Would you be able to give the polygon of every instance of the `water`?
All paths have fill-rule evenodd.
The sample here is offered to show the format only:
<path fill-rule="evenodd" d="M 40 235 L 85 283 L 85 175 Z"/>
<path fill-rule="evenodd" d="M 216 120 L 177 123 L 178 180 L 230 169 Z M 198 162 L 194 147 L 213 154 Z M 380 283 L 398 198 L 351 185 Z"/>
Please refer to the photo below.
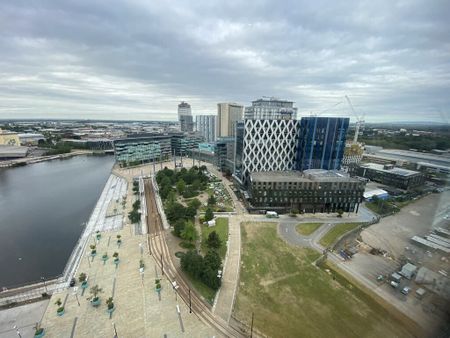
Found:
<path fill-rule="evenodd" d="M 17 168 L 0 169 L 0 287 L 40 280 L 41 276 L 50 278 L 61 274 L 83 228 L 82 223 L 87 222 L 109 176 L 114 160 L 113 156 L 79 156 L 68 159 L 48 161 Z"/>

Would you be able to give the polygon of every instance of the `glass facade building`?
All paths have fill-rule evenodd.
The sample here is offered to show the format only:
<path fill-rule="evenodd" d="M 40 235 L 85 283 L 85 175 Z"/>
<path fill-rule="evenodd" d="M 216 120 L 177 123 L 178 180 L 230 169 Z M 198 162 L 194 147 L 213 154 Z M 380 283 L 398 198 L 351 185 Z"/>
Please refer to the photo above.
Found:
<path fill-rule="evenodd" d="M 349 118 L 315 117 L 301 117 L 296 160 L 296 169 L 301 171 L 311 169 L 340 170 L 345 148 L 347 130 L 349 125 Z"/>
<path fill-rule="evenodd" d="M 171 154 L 171 137 L 164 135 L 150 135 L 146 137 L 130 138 L 115 140 L 114 143 L 114 148 L 116 161 L 122 166 L 134 165 L 142 163 L 164 160 L 169 158 Z"/>

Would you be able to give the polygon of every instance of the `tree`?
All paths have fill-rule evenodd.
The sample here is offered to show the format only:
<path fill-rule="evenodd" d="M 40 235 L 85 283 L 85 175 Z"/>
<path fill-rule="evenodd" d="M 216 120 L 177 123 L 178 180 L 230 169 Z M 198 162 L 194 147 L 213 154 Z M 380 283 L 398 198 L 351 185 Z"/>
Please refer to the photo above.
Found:
<path fill-rule="evenodd" d="M 338 216 L 337 217 L 341 218 L 343 214 L 344 213 L 342 209 L 338 209 L 337 212 Z"/>
<path fill-rule="evenodd" d="M 217 272 L 221 267 L 221 259 L 217 251 L 213 250 L 209 250 L 205 256 L 204 258 L 204 262 L 205 268 L 208 267 Z"/>
<path fill-rule="evenodd" d="M 184 219 L 180 219 L 176 221 L 174 225 L 174 235 L 178 237 L 180 237 L 185 227 L 185 223 L 186 223 Z"/>
<path fill-rule="evenodd" d="M 221 246 L 221 241 L 216 231 L 212 231 L 208 236 L 206 243 L 207 247 L 211 249 L 219 249 Z"/>
<path fill-rule="evenodd" d="M 205 266 L 203 272 L 202 270 L 201 279 L 204 284 L 215 290 L 216 290 L 220 287 L 221 283 L 221 281 L 217 276 L 218 271 L 216 270 L 211 269 L 211 267 L 209 267 Z"/>
<path fill-rule="evenodd" d="M 185 214 L 187 218 L 192 219 L 196 216 L 197 210 L 192 206 L 188 206 L 186 209 L 186 210 Z"/>
<path fill-rule="evenodd" d="M 193 199 L 189 202 L 188 206 L 191 207 L 195 208 L 196 210 L 201 206 L 201 202 L 196 198 Z"/>
<path fill-rule="evenodd" d="M 208 202 L 207 202 L 209 206 L 212 206 L 216 204 L 216 197 L 215 199 L 214 195 L 210 195 L 208 199 Z"/>
<path fill-rule="evenodd" d="M 175 222 L 179 219 L 184 219 L 185 217 L 185 207 L 179 203 L 175 202 L 176 203 L 171 203 L 166 206 L 166 215 L 168 220 L 171 224 Z"/>
<path fill-rule="evenodd" d="M 134 210 L 133 209 L 130 213 L 129 211 L 128 217 L 131 223 L 138 223 L 140 220 L 141 215 L 138 211 Z"/>
<path fill-rule="evenodd" d="M 185 223 L 185 226 L 182 232 L 181 233 L 181 238 L 189 242 L 192 242 L 198 239 L 198 234 L 197 230 L 192 222 L 189 221 Z"/>
<path fill-rule="evenodd" d="M 189 250 L 186 254 L 182 256 L 180 261 L 181 267 L 183 270 L 189 273 L 194 277 L 198 279 L 202 273 L 204 269 L 204 266 L 203 257 L 193 250 Z"/>
<path fill-rule="evenodd" d="M 205 216 L 204 218 L 205 222 L 212 220 L 214 217 L 214 215 L 212 209 L 209 207 L 208 207 L 205 212 Z"/>
<path fill-rule="evenodd" d="M 181 179 L 177 182 L 176 187 L 176 188 L 179 194 L 183 194 L 183 192 L 184 192 L 186 188 L 186 184 L 183 179 Z"/>
<path fill-rule="evenodd" d="M 194 191 L 197 191 L 201 189 L 201 181 L 199 179 L 195 179 L 192 184 L 191 186 Z"/>

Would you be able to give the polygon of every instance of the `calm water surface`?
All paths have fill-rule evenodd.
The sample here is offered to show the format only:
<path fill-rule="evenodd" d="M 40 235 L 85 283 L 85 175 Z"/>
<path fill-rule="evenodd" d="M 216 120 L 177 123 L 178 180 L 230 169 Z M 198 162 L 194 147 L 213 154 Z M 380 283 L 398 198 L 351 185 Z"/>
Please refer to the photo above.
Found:
<path fill-rule="evenodd" d="M 87 221 L 98 199 L 109 176 L 114 160 L 113 156 L 78 156 L 70 159 L 58 160 L 33 164 L 23 167 L 0 169 L 0 287 L 7 286 L 39 280 L 41 276 L 50 277 L 60 274 L 63 270 L 75 244 L 82 230 L 82 223 Z"/>

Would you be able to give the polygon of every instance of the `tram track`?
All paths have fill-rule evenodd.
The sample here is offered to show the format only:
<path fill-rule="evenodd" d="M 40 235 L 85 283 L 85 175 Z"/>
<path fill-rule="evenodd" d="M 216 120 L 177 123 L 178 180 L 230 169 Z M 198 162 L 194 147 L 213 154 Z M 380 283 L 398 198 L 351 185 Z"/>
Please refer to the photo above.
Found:
<path fill-rule="evenodd" d="M 211 306 L 202 300 L 195 290 L 190 287 L 179 268 L 177 268 L 173 262 L 166 240 L 166 232 L 163 228 L 162 223 L 161 216 L 158 211 L 156 203 L 155 194 L 152 182 L 147 178 L 144 183 L 147 206 L 147 223 L 148 229 L 147 242 L 150 254 L 153 256 L 158 267 L 161 269 L 162 275 L 168 279 L 170 283 L 176 281 L 178 287 L 175 291 L 178 295 L 198 318 L 205 323 L 216 330 L 225 337 L 246 337 L 243 333 L 231 326 L 226 321 L 212 313 Z"/>

